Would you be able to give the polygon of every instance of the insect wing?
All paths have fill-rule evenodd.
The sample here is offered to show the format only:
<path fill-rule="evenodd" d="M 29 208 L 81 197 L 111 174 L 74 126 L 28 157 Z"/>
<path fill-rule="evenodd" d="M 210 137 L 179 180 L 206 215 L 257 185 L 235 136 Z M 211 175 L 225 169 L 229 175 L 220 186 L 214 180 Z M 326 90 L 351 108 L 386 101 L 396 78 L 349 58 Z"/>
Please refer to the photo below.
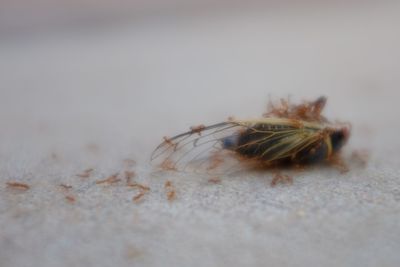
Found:
<path fill-rule="evenodd" d="M 259 128 L 269 128 L 263 125 L 265 127 L 256 126 L 248 130 L 246 142 L 237 147 L 237 151 L 249 156 L 263 160 L 264 163 L 276 161 L 286 158 L 292 157 L 305 148 L 310 146 L 320 140 L 319 129 L 307 128 L 295 128 L 280 130 L 279 125 L 273 125 L 275 126 L 279 126 L 274 129 L 263 130 Z"/>
<path fill-rule="evenodd" d="M 196 131 L 191 131 L 169 138 L 165 138 L 165 141 L 158 146 L 152 154 L 151 159 L 154 164 L 165 170 L 174 170 L 205 173 L 214 173 L 225 172 L 229 165 L 228 162 L 232 163 L 237 161 L 230 157 L 231 151 L 224 150 L 224 140 L 230 137 L 233 137 L 246 127 L 239 123 L 231 122 L 223 122 L 221 123 L 205 127 L 200 132 Z"/>

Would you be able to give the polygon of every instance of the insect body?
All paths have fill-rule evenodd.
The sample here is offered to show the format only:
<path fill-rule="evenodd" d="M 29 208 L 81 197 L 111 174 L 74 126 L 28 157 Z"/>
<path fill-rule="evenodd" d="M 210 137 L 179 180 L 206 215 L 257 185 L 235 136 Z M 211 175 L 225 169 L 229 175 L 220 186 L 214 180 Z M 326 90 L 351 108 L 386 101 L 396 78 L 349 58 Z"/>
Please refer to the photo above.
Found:
<path fill-rule="evenodd" d="M 267 116 L 256 120 L 231 120 L 206 127 L 202 127 L 201 130 L 192 130 L 171 138 L 166 138 L 164 142 L 157 147 L 152 156 L 152 160 L 168 161 L 169 165 L 173 164 L 176 169 L 185 169 L 192 167 L 197 170 L 213 171 L 228 161 L 231 166 L 236 166 L 240 163 L 249 162 L 270 166 L 285 164 L 309 164 L 329 160 L 337 154 L 348 139 L 350 130 L 348 125 L 330 124 L 320 113 L 325 103 L 326 98 L 319 98 L 317 101 L 295 106 L 283 105 L 279 109 L 273 108 Z"/>

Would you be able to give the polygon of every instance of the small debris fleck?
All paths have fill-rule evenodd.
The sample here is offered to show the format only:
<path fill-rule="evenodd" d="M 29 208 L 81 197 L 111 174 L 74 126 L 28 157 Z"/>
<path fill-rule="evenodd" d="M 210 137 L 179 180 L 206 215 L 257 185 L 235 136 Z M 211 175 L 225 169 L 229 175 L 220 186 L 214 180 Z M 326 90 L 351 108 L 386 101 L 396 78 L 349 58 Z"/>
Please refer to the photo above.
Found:
<path fill-rule="evenodd" d="M 137 203 L 141 201 L 143 198 L 146 192 L 145 191 L 141 191 L 136 195 L 134 196 L 132 200 L 133 200 L 133 202 Z"/>
<path fill-rule="evenodd" d="M 212 177 L 208 179 L 208 182 L 214 184 L 220 184 L 221 183 L 221 179 L 218 177 Z"/>
<path fill-rule="evenodd" d="M 291 176 L 278 173 L 276 174 L 275 174 L 271 182 L 271 186 L 273 187 L 277 185 L 279 183 L 285 183 L 292 184 L 293 182 L 293 178 Z"/>
<path fill-rule="evenodd" d="M 163 138 L 165 143 L 171 146 L 175 146 L 175 145 L 171 139 L 169 137 L 165 136 Z"/>
<path fill-rule="evenodd" d="M 176 192 L 173 190 L 169 191 L 167 193 L 167 199 L 170 201 L 172 201 L 176 199 Z"/>
<path fill-rule="evenodd" d="M 369 159 L 370 155 L 369 151 L 365 149 L 361 150 L 356 150 L 352 152 L 351 156 L 351 160 L 357 164 L 363 167 L 366 167 L 367 164 Z"/>
<path fill-rule="evenodd" d="M 162 170 L 168 171 L 168 170 L 172 171 L 176 171 L 177 170 L 175 165 L 170 159 L 166 158 L 161 164 L 160 166 Z"/>
<path fill-rule="evenodd" d="M 78 174 L 77 175 L 77 176 L 82 178 L 86 178 L 90 177 L 90 176 L 94 169 L 92 168 L 91 168 L 84 170 L 82 173 Z"/>
<path fill-rule="evenodd" d="M 125 174 L 126 182 L 128 185 L 132 183 L 132 180 L 136 175 L 134 171 L 125 171 Z"/>
<path fill-rule="evenodd" d="M 219 153 L 214 153 L 210 158 L 210 164 L 207 169 L 208 170 L 214 170 L 220 166 L 224 161 L 222 157 Z"/>
<path fill-rule="evenodd" d="M 9 188 L 17 189 L 23 191 L 25 191 L 31 188 L 30 187 L 28 184 L 19 182 L 8 182 L 6 183 Z"/>
<path fill-rule="evenodd" d="M 116 173 L 112 175 L 105 179 L 96 181 L 96 184 L 102 184 L 106 183 L 111 184 L 116 183 L 122 180 L 119 178 L 118 177 L 119 173 Z"/>
<path fill-rule="evenodd" d="M 76 202 L 76 198 L 74 196 L 70 195 L 66 195 L 65 198 L 68 202 L 72 204 Z"/>
<path fill-rule="evenodd" d="M 165 182 L 164 188 L 165 186 L 165 188 L 172 187 L 172 182 L 168 180 Z"/>
<path fill-rule="evenodd" d="M 72 189 L 72 186 L 71 185 L 61 184 L 59 186 L 66 190 Z"/>
<path fill-rule="evenodd" d="M 130 187 L 132 187 L 140 189 L 146 191 L 150 191 L 150 187 L 140 184 L 136 182 L 134 182 L 127 185 Z"/>
<path fill-rule="evenodd" d="M 190 127 L 190 131 L 191 129 L 192 134 L 196 133 L 200 135 L 201 135 L 201 132 L 207 127 L 203 124 L 200 124 L 202 125 L 194 126 Z"/>
<path fill-rule="evenodd" d="M 166 195 L 168 200 L 171 201 L 175 200 L 176 198 L 176 192 L 174 187 L 171 181 L 167 180 L 169 181 L 166 181 L 164 186 L 166 190 Z"/>

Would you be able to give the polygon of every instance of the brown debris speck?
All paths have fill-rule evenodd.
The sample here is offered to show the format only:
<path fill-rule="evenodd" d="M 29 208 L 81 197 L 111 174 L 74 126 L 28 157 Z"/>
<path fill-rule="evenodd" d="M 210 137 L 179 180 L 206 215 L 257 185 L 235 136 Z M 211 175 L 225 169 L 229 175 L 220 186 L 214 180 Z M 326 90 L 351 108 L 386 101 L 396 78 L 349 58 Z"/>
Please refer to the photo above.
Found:
<path fill-rule="evenodd" d="M 137 260 L 139 258 L 143 257 L 144 252 L 143 251 L 143 250 L 133 245 L 128 245 L 126 249 L 125 255 L 126 253 L 126 258 L 129 260 Z"/>
<path fill-rule="evenodd" d="M 91 168 L 84 170 L 81 174 L 77 174 L 78 177 L 82 178 L 86 178 L 90 177 L 90 176 L 94 169 L 92 168 Z"/>
<path fill-rule="evenodd" d="M 166 190 L 166 195 L 168 200 L 171 201 L 175 200 L 176 198 L 176 192 L 174 187 L 171 181 L 167 180 L 169 181 L 166 181 L 164 186 Z"/>
<path fill-rule="evenodd" d="M 112 175 L 105 179 L 96 181 L 96 184 L 102 184 L 106 183 L 111 184 L 116 183 L 122 180 L 119 178 L 118 177 L 119 173 L 116 173 Z"/>
<path fill-rule="evenodd" d="M 207 170 L 211 171 L 209 170 L 214 170 L 221 165 L 224 161 L 222 157 L 219 153 L 214 153 L 210 158 L 210 164 L 207 169 Z"/>
<path fill-rule="evenodd" d="M 286 99 L 281 99 L 279 105 L 274 105 L 270 99 L 268 106 L 267 112 L 262 115 L 265 117 L 274 117 L 294 119 L 298 120 L 298 119 L 306 121 L 325 122 L 327 121 L 326 118 L 321 115 L 322 111 L 325 106 L 327 100 L 325 97 L 321 97 L 314 101 L 305 101 L 301 104 L 296 105 L 290 103 L 289 97 Z"/>
<path fill-rule="evenodd" d="M 19 182 L 8 182 L 6 183 L 7 187 L 23 191 L 25 191 L 31 188 L 30 187 L 28 184 Z"/>
<path fill-rule="evenodd" d="M 132 180 L 135 176 L 136 175 L 134 171 L 125 171 L 126 184 L 127 182 L 128 186 L 131 182 L 132 184 Z"/>
<path fill-rule="evenodd" d="M 214 184 L 220 184 L 221 183 L 221 179 L 218 177 L 212 177 L 208 179 L 208 182 Z"/>
<path fill-rule="evenodd" d="M 136 203 L 140 202 L 143 198 L 146 192 L 144 191 L 140 191 L 138 194 L 133 197 L 132 201 Z"/>
<path fill-rule="evenodd" d="M 170 190 L 172 191 L 168 191 L 167 194 L 167 199 L 170 201 L 172 201 L 176 199 L 176 191 L 174 190 Z"/>
<path fill-rule="evenodd" d="M 291 176 L 278 173 L 276 173 L 273 178 L 271 182 L 271 186 L 273 187 L 277 185 L 279 183 L 285 183 L 292 184 L 293 182 L 293 178 Z"/>
<path fill-rule="evenodd" d="M 67 190 L 72 189 L 72 186 L 71 185 L 61 184 L 59 186 L 64 189 Z"/>
<path fill-rule="evenodd" d="M 193 133 L 197 133 L 197 134 L 201 135 L 201 133 L 206 127 L 206 126 L 202 124 L 200 125 L 190 127 L 190 129 L 192 133 L 193 135 Z"/>
<path fill-rule="evenodd" d="M 332 166 L 339 170 L 341 174 L 343 174 L 349 171 L 349 167 L 348 166 L 340 155 L 334 155 L 328 159 L 328 161 L 331 165 Z"/>
<path fill-rule="evenodd" d="M 66 195 L 65 198 L 68 202 L 72 204 L 76 202 L 76 198 L 74 196 L 70 195 Z"/>
<path fill-rule="evenodd" d="M 171 146 L 175 146 L 175 145 L 169 137 L 165 136 L 163 138 L 165 143 Z"/>
<path fill-rule="evenodd" d="M 160 167 L 162 170 L 169 171 L 175 171 L 177 170 L 175 165 L 170 159 L 166 158 L 160 165 Z"/>
<path fill-rule="evenodd" d="M 369 151 L 364 149 L 362 150 L 356 150 L 352 152 L 351 156 L 351 160 L 355 163 L 363 167 L 364 167 L 367 165 L 370 155 Z"/>
<path fill-rule="evenodd" d="M 136 188 L 146 191 L 150 191 L 150 187 L 137 183 L 138 182 L 134 182 L 127 185 L 130 187 Z"/>
<path fill-rule="evenodd" d="M 134 183 L 129 183 L 128 186 L 139 189 L 139 193 L 133 197 L 132 201 L 136 203 L 140 202 L 143 198 L 146 193 L 150 191 L 150 187 L 140 184 L 136 182 L 132 182 Z"/>

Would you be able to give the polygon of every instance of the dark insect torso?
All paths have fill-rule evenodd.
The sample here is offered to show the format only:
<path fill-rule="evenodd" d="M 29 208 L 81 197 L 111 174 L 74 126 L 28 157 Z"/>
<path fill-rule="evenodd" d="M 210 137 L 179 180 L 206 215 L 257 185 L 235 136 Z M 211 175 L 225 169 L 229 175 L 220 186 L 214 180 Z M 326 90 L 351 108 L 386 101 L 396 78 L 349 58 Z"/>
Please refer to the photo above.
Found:
<path fill-rule="evenodd" d="M 310 137 L 310 130 L 315 135 L 319 131 L 311 128 L 306 134 L 302 134 L 301 130 L 292 126 L 283 125 L 258 124 L 249 128 L 226 140 L 224 140 L 225 148 L 232 150 L 248 158 L 260 159 L 267 162 L 280 164 L 281 163 L 300 163 L 304 164 L 311 163 L 315 163 L 326 159 L 329 153 L 328 145 L 324 139 L 319 138 L 303 144 L 301 139 Z M 295 137 L 293 133 L 295 131 Z"/>

